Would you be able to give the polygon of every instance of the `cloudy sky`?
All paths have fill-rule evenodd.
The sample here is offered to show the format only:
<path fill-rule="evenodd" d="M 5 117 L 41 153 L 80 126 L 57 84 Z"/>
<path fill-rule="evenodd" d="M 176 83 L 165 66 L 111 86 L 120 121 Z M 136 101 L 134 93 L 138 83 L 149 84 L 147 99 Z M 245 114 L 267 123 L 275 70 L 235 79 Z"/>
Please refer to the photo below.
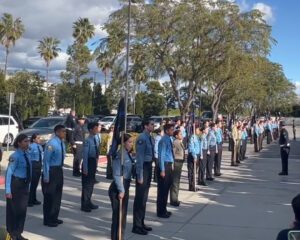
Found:
<path fill-rule="evenodd" d="M 68 57 L 65 51 L 68 45 L 72 43 L 72 23 L 80 17 L 88 17 L 92 23 L 96 25 L 96 37 L 90 41 L 93 42 L 106 35 L 101 28 L 102 24 L 108 19 L 109 14 L 121 6 L 118 0 L 21 0 L 0 0 L 0 12 L 1 16 L 5 12 L 11 13 L 16 17 L 21 17 L 26 29 L 23 38 L 19 40 L 9 56 L 9 70 L 22 69 L 27 69 L 44 71 L 45 64 L 36 51 L 37 41 L 46 36 L 52 36 L 61 40 L 61 47 L 64 51 L 62 51 L 56 60 L 52 62 L 50 77 L 57 82 L 59 73 L 65 69 L 65 64 Z M 273 36 L 279 42 L 273 48 L 270 59 L 282 64 L 288 78 L 298 86 L 298 92 L 300 95 L 300 69 L 298 57 L 300 50 L 300 35 L 294 27 L 296 23 L 300 21 L 300 15 L 298 11 L 300 8 L 300 1 L 296 0 L 285 1 L 281 0 L 236 0 L 243 12 L 251 9 L 259 9 L 265 14 L 265 18 L 269 24 L 273 26 Z M 103 81 L 103 76 L 93 63 L 91 66 L 91 71 L 97 71 L 97 81 Z M 4 54 L 3 47 L 0 45 L 0 68 L 4 68 Z"/>

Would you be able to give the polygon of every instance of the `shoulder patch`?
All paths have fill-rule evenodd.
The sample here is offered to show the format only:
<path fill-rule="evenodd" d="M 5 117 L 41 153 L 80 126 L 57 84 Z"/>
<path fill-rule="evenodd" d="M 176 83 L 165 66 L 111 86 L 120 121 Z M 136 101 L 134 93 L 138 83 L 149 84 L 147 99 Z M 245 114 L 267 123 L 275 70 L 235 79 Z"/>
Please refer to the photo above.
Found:
<path fill-rule="evenodd" d="M 53 151 L 53 146 L 52 145 L 48 145 L 47 148 L 48 151 Z"/>
<path fill-rule="evenodd" d="M 137 141 L 138 145 L 142 145 L 144 142 L 144 141 L 140 139 L 140 140 Z"/>
<path fill-rule="evenodd" d="M 10 162 L 14 162 L 14 159 L 11 155 L 8 160 Z"/>

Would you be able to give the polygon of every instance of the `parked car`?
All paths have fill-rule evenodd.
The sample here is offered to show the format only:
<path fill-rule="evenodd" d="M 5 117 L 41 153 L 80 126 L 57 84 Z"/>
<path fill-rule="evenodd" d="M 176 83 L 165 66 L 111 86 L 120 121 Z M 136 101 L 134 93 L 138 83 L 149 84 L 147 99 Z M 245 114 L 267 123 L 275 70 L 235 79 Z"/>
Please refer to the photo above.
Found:
<path fill-rule="evenodd" d="M 142 131 L 142 118 L 140 116 L 132 115 L 131 116 L 127 116 L 127 126 L 126 128 L 128 132 L 138 132 L 138 133 Z"/>
<path fill-rule="evenodd" d="M 54 133 L 54 127 L 59 124 L 64 124 L 67 118 L 58 116 L 56 117 L 48 117 L 42 118 L 37 121 L 30 126 L 26 129 L 20 132 L 19 134 L 23 133 L 30 137 L 35 133 L 37 133 L 40 135 L 41 141 L 41 145 L 45 145 L 47 141 L 51 139 L 53 137 Z"/>
<path fill-rule="evenodd" d="M 31 117 L 23 121 L 23 126 L 25 130 L 27 128 L 37 121 L 43 117 L 38 116 L 36 117 Z"/>
<path fill-rule="evenodd" d="M 88 122 L 99 122 L 102 118 L 106 117 L 103 115 L 88 115 L 86 118 Z"/>
<path fill-rule="evenodd" d="M 161 123 L 162 121 L 173 120 L 172 118 L 174 118 L 175 121 L 175 117 L 167 116 L 153 116 L 148 119 L 154 121 L 154 129 L 156 129 L 160 128 Z"/>
<path fill-rule="evenodd" d="M 113 124 L 114 124 L 116 117 L 117 116 L 107 116 L 105 117 L 100 120 L 99 119 L 99 123 L 102 127 L 102 129 L 108 131 L 109 129 L 112 125 Z"/>
<path fill-rule="evenodd" d="M 9 134 L 8 134 L 9 116 L 7 115 L 0 115 L 0 142 L 7 146 L 7 144 L 11 145 L 18 134 L 19 130 L 19 127 L 17 122 L 11 115 L 10 120 L 10 125 Z"/>

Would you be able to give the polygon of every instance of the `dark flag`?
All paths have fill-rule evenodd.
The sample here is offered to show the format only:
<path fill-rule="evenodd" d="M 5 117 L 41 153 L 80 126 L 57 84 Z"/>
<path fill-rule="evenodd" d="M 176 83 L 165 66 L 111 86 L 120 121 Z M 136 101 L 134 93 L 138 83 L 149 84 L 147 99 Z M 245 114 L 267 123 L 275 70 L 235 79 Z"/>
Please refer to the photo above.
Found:
<path fill-rule="evenodd" d="M 121 134 L 125 129 L 125 102 L 124 98 L 121 98 L 120 102 L 119 102 L 117 114 L 116 119 L 114 125 L 114 130 L 112 143 L 109 153 L 109 155 L 113 158 L 111 159 L 115 159 L 117 153 L 118 147 L 121 143 Z"/>

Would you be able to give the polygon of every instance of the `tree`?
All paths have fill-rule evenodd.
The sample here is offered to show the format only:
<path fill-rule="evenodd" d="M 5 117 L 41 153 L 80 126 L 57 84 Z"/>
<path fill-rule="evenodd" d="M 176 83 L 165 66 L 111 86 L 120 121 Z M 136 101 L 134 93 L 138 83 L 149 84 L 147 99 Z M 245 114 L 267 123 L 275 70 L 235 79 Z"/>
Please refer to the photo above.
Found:
<path fill-rule="evenodd" d="M 5 63 L 4 74 L 6 79 L 8 61 L 8 57 L 10 50 L 11 47 L 15 46 L 16 41 L 22 36 L 25 30 L 24 26 L 20 18 L 16 18 L 15 21 L 12 15 L 8 13 L 4 13 L 0 25 L 0 40 L 1 44 L 5 47 L 6 51 Z"/>
<path fill-rule="evenodd" d="M 176 100 L 172 90 L 170 82 L 164 82 L 163 85 L 163 95 L 165 99 L 166 103 L 166 113 L 167 117 L 170 109 L 175 109 L 176 107 Z"/>
<path fill-rule="evenodd" d="M 51 61 L 57 57 L 58 57 L 58 53 L 62 50 L 57 46 L 61 43 L 60 42 L 58 39 L 51 37 L 46 37 L 39 41 L 39 43 L 38 48 L 37 48 L 40 55 L 43 58 L 46 63 L 46 76 L 47 84 L 49 81 L 49 68 Z"/>
<path fill-rule="evenodd" d="M 107 105 L 107 100 L 106 96 L 102 94 L 102 87 L 100 83 L 97 83 L 94 88 L 95 94 L 94 92 L 93 107 L 94 107 L 93 112 L 95 114 L 101 114 L 106 115 L 110 114 L 110 111 Z"/>
<path fill-rule="evenodd" d="M 76 43 L 81 44 L 85 44 L 88 40 L 94 36 L 95 27 L 90 22 L 88 18 L 80 18 L 75 22 L 73 24 L 73 36 L 75 39 Z"/>

